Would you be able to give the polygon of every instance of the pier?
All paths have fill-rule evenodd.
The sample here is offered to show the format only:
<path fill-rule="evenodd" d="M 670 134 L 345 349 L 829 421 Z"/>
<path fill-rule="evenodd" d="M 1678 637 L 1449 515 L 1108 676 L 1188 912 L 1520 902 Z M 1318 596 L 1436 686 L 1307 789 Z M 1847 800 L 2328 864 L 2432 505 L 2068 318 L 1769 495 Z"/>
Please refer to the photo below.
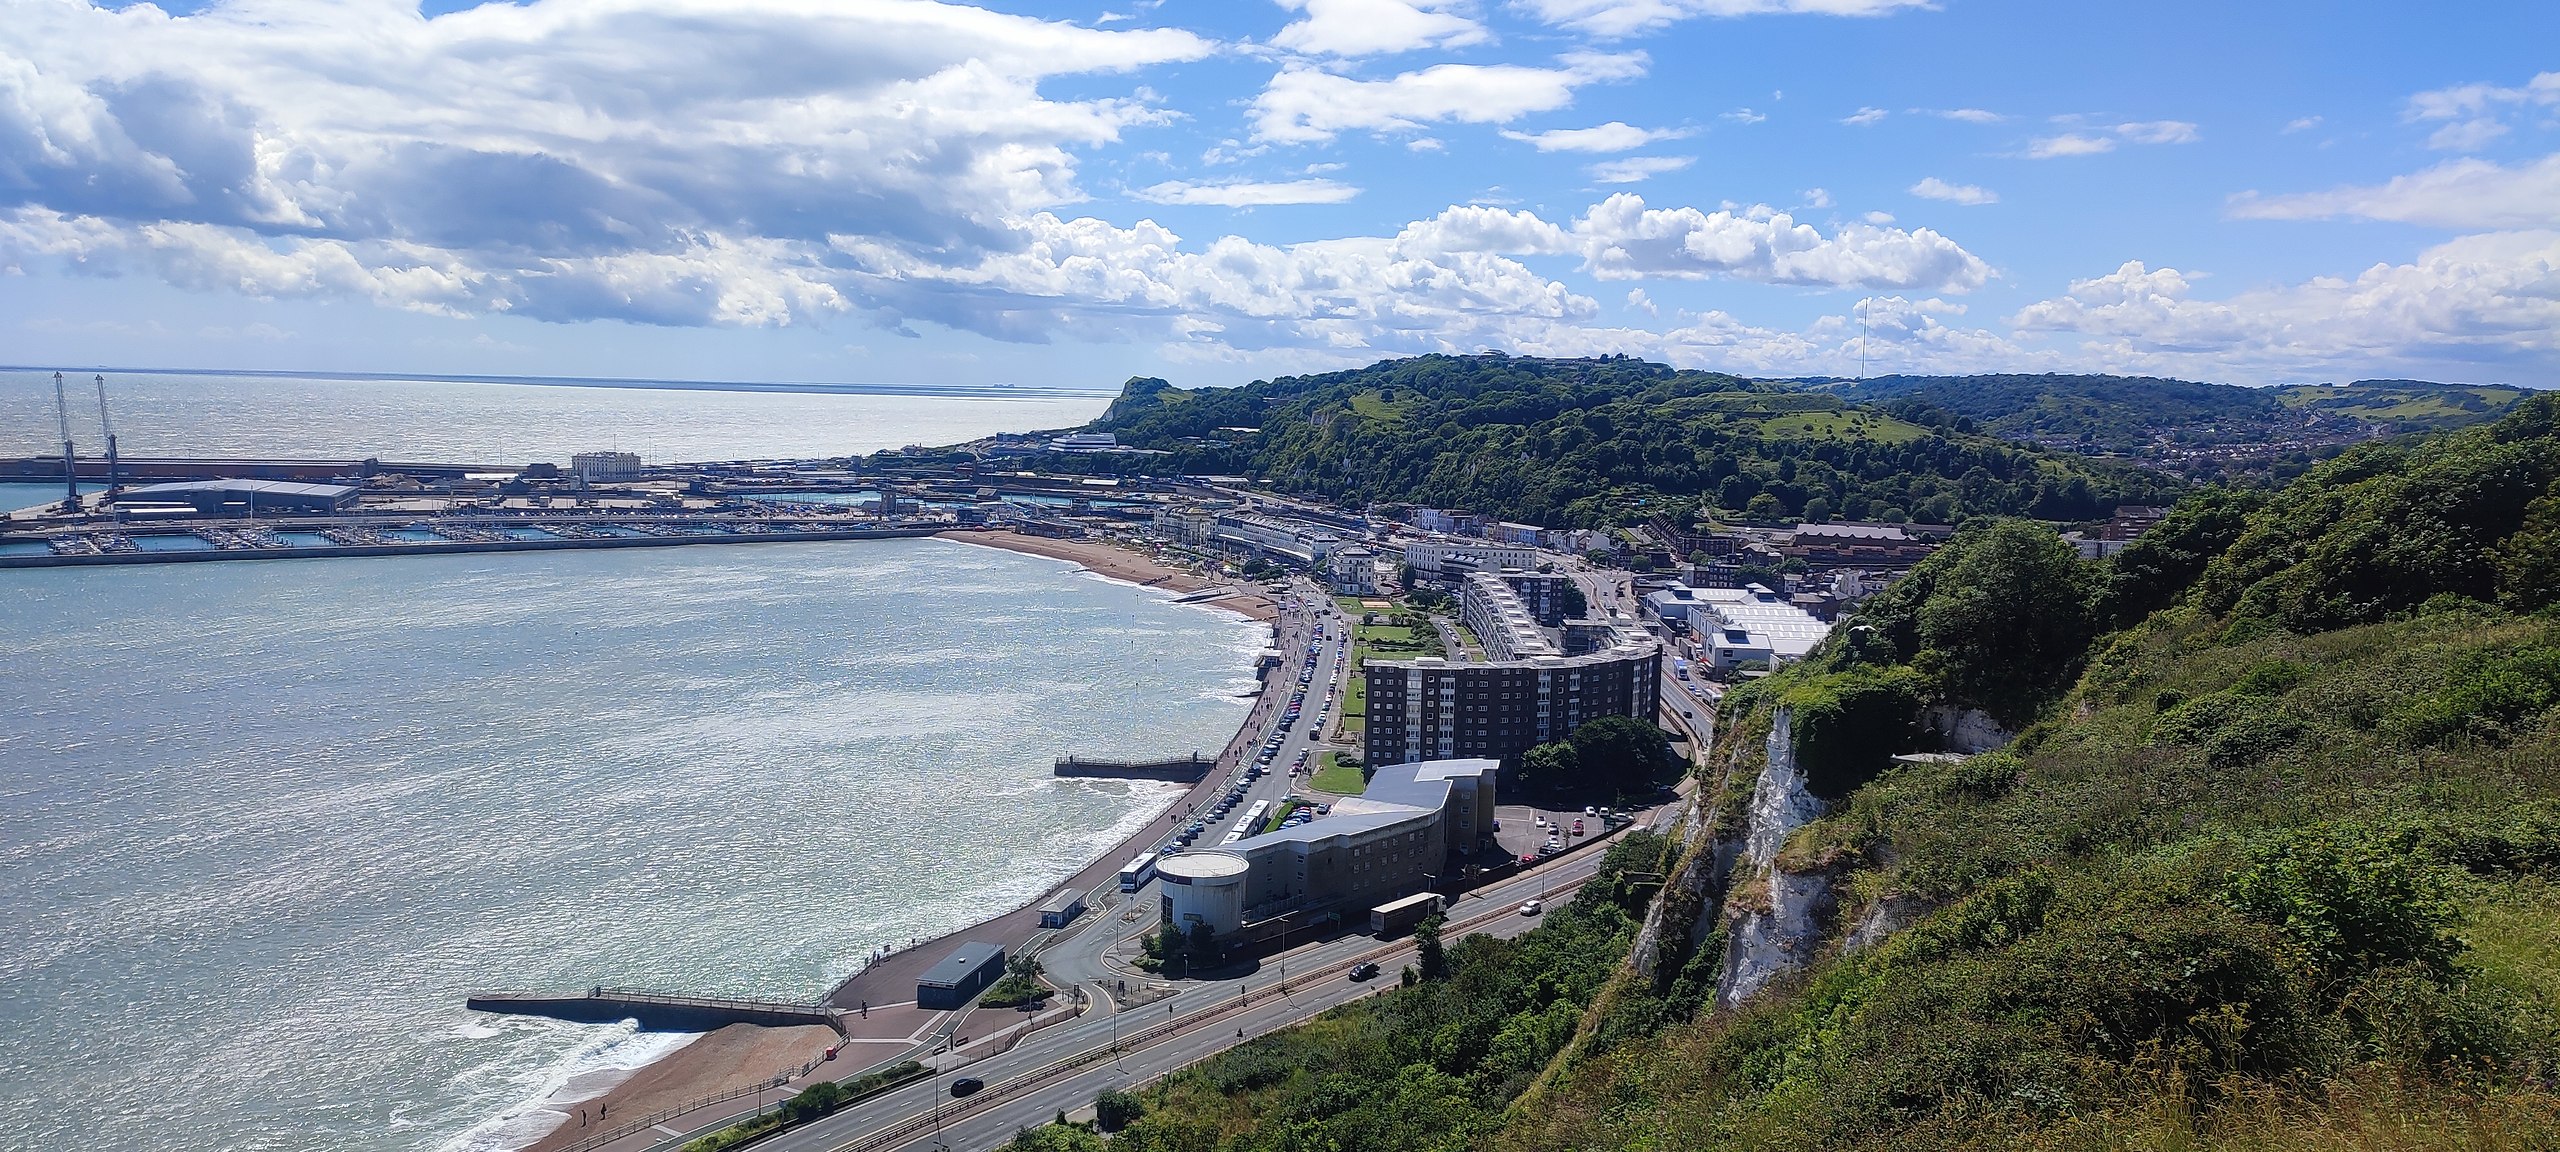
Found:
<path fill-rule="evenodd" d="M 688 996 L 599 987 L 579 996 L 514 992 L 483 992 L 470 994 L 465 1002 L 468 1009 L 495 1013 L 536 1016 L 582 1023 L 609 1023 L 626 1019 L 635 1019 L 643 1029 L 655 1031 L 708 1031 L 739 1022 L 770 1027 L 821 1025 L 843 1032 L 834 1012 L 824 1005 L 807 1005 L 749 999 Z"/>
<path fill-rule="evenodd" d="M 1161 780 L 1179 783 L 1194 783 L 1202 779 L 1215 767 L 1217 762 L 1195 751 L 1186 757 L 1154 760 L 1132 760 L 1089 758 L 1070 755 L 1056 760 L 1052 775 L 1058 777 Z"/>

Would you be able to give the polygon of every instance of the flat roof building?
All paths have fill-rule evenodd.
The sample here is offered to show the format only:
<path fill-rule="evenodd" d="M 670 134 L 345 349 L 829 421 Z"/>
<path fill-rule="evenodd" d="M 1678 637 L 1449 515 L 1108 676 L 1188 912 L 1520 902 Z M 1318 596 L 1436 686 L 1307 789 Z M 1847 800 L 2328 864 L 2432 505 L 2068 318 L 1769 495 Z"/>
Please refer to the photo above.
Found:
<path fill-rule="evenodd" d="M 1560 648 L 1543 632 L 1537 619 L 1502 575 L 1478 572 L 1465 578 L 1461 586 L 1461 619 L 1481 641 L 1490 660 L 1505 661 L 1561 654 Z"/>
<path fill-rule="evenodd" d="M 962 1007 L 980 991 L 1001 977 L 1005 964 L 1005 953 L 1000 945 L 970 940 L 961 944 L 918 979 L 916 1002 L 920 1008 L 949 1009 Z"/>
<path fill-rule="evenodd" d="M 1728 673 L 1742 663 L 1761 662 L 1773 669 L 1804 657 L 1827 636 L 1831 626 L 1765 586 L 1756 584 L 1741 589 L 1669 587 L 1646 596 L 1647 607 L 1663 619 L 1682 618 L 1698 639 L 1701 661 L 1721 673 Z"/>
<path fill-rule="evenodd" d="M 1418 892 L 1473 865 L 1499 858 L 1491 846 L 1499 762 L 1487 759 L 1463 759 L 1390 765 L 1376 771 L 1365 793 L 1336 802 L 1330 815 L 1212 850 L 1183 852 L 1159 860 L 1162 919 L 1186 930 L 1203 923 L 1218 937 L 1232 937 L 1246 926 L 1286 915 L 1335 911 L 1363 912 L 1384 901 Z"/>
<path fill-rule="evenodd" d="M 359 489 L 349 485 L 256 480 L 224 479 L 157 484 L 127 488 L 117 498 L 118 505 L 187 505 L 204 515 L 240 515 L 259 511 L 321 513 L 351 510 L 358 501 Z"/>
<path fill-rule="evenodd" d="M 1628 630 L 1618 630 L 1609 646 L 1578 656 L 1544 655 L 1528 659 L 1485 663 L 1454 663 L 1438 658 L 1369 662 L 1364 671 L 1368 699 L 1364 754 L 1370 764 L 1389 764 L 1452 757 L 1505 758 L 1564 737 L 1585 722 L 1612 715 L 1651 721 L 1659 709 L 1661 647 L 1657 641 Z"/>

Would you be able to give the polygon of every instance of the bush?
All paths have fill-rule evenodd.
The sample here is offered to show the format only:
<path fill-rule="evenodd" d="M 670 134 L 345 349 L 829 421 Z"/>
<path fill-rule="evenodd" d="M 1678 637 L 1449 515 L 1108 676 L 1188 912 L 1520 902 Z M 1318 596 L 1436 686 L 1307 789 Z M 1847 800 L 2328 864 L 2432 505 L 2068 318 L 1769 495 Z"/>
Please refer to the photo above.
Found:
<path fill-rule="evenodd" d="M 1143 1100 L 1136 1094 L 1117 1089 L 1101 1092 L 1095 1100 L 1096 1124 L 1103 1133 L 1118 1132 L 1143 1116 L 1145 1111 Z"/>
<path fill-rule="evenodd" d="M 2234 907 L 2281 930 L 2303 963 L 2329 984 L 2378 968 L 2409 963 L 2433 975 L 2447 975 L 2462 943 L 2453 933 L 2456 911 L 2432 865 L 2412 851 L 2411 836 L 2384 836 L 2367 829 L 2323 824 L 2270 838 L 2252 850 L 2249 866 L 2232 881 L 2227 896 Z"/>

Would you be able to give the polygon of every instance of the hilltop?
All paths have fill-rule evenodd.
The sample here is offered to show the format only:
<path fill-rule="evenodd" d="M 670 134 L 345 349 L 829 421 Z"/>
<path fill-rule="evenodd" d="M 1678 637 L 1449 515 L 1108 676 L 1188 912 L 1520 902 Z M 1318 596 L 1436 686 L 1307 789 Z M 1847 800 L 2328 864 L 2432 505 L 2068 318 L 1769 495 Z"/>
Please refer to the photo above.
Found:
<path fill-rule="evenodd" d="M 2447 431 L 2496 418 L 2531 392 L 2515 387 L 2457 385 L 2405 380 L 2362 380 L 2347 384 L 2252 388 L 2157 377 L 2044 374 L 2039 375 L 1889 376 L 1860 381 L 1828 379 L 1782 382 L 1903 414 L 1934 410 L 1960 417 L 1997 436 L 2066 451 L 2121 456 L 2201 479 L 2288 477 L 2348 445 L 2390 436 Z"/>
<path fill-rule="evenodd" d="M 1251 475 L 1284 491 L 1349 504 L 1415 502 L 1560 527 L 1612 525 L 1657 512 L 1740 517 L 1952 522 L 1976 515 L 2025 515 L 2060 521 L 2102 517 L 2118 503 L 2165 502 L 2182 484 L 2140 467 L 2023 446 L 1969 427 L 1962 417 L 1931 409 L 1900 415 L 1834 395 L 1629 359 L 1547 359 L 1486 355 L 1425 355 L 1348 371 L 1264 380 L 1233 388 L 1178 389 L 1157 378 L 1133 379 L 1090 431 L 1115 433 L 1121 444 L 1165 453 L 1135 466 L 1194 473 Z"/>

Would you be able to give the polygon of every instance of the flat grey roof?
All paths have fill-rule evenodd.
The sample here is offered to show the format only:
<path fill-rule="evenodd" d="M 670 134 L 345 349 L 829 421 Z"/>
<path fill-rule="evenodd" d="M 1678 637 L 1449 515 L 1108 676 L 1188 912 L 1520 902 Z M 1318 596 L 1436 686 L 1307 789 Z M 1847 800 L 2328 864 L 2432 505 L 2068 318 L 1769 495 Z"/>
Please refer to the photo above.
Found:
<path fill-rule="evenodd" d="M 919 984 L 946 987 L 954 987 L 965 981 L 992 959 L 1002 954 L 1002 947 L 990 943 L 972 941 L 961 944 L 943 960 L 936 964 L 919 978 Z"/>
<path fill-rule="evenodd" d="M 198 493 L 215 492 L 230 494 L 250 493 L 335 499 L 357 492 L 354 486 L 258 480 L 208 480 L 157 484 L 125 489 L 125 499 L 148 496 L 187 497 Z"/>

